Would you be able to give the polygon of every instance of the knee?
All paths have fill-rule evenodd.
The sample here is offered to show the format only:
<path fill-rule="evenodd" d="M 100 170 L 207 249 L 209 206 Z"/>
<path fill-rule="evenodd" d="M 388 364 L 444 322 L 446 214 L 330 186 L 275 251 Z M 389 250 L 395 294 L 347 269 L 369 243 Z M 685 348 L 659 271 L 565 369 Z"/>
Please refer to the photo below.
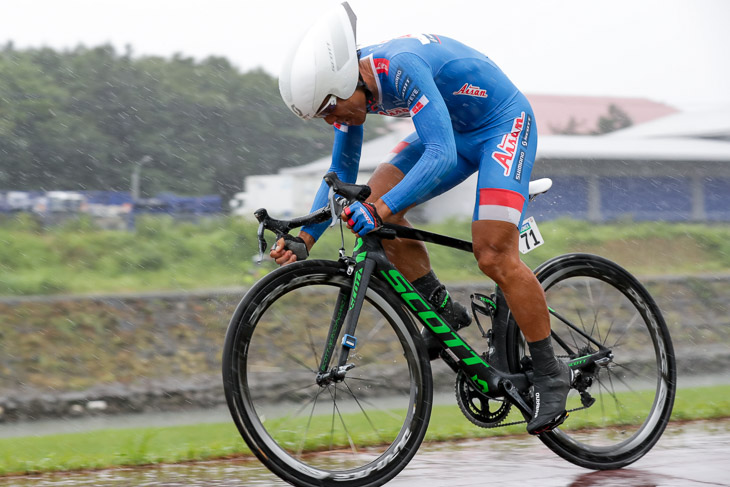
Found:
<path fill-rule="evenodd" d="M 483 249 L 475 253 L 478 266 L 482 272 L 499 284 L 505 279 L 506 255 L 498 249 L 494 247 L 489 248 Z"/>
<path fill-rule="evenodd" d="M 475 251 L 475 256 L 478 266 L 482 272 L 503 288 L 505 282 L 512 280 L 520 270 L 522 263 L 519 257 L 514 256 L 512 251 L 497 246 L 488 246 Z"/>
<path fill-rule="evenodd" d="M 519 255 L 519 234 L 515 225 L 507 222 L 479 220 L 472 223 L 473 246 L 475 258 L 481 271 L 502 287 L 505 283 L 515 278 L 522 265 Z"/>

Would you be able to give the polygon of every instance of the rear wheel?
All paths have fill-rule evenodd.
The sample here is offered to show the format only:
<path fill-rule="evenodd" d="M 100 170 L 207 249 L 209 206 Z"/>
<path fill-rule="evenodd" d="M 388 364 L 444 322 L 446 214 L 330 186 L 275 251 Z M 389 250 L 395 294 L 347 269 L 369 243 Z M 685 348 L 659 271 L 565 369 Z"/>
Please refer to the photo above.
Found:
<path fill-rule="evenodd" d="M 589 254 L 569 254 L 548 261 L 535 271 L 544 289 L 551 315 L 551 324 L 556 355 L 567 362 L 608 348 L 612 355 L 600 362 L 583 368 L 577 363 L 573 367 L 577 374 L 577 387 L 569 394 L 567 410 L 574 409 L 564 424 L 551 432 L 540 435 L 540 439 L 555 453 L 574 464 L 591 469 L 616 469 L 633 463 L 649 451 L 661 436 L 670 418 L 676 389 L 676 369 L 673 348 L 667 327 L 660 311 L 646 289 L 628 272 L 613 262 Z M 515 344 L 524 343 L 515 325 L 512 332 Z M 513 345 L 512 351 L 524 356 L 525 346 Z M 585 391 L 583 399 L 577 389 Z"/>
<path fill-rule="evenodd" d="M 428 425 L 432 395 L 430 364 L 411 319 L 376 276 L 371 279 L 356 330 L 357 344 L 349 353 L 347 364 L 353 366 L 338 380 L 316 381 L 326 343 L 336 343 L 329 367 L 336 365 L 341 352 L 342 332 L 337 336 L 330 335 L 330 324 L 338 302 L 342 303 L 341 312 L 345 311 L 349 296 L 352 280 L 340 263 L 327 261 L 304 261 L 285 266 L 269 274 L 250 290 L 239 305 L 229 326 L 224 349 L 223 371 L 227 402 L 237 427 L 250 448 L 267 467 L 286 481 L 302 486 L 380 486 L 402 470 L 418 449 Z"/>

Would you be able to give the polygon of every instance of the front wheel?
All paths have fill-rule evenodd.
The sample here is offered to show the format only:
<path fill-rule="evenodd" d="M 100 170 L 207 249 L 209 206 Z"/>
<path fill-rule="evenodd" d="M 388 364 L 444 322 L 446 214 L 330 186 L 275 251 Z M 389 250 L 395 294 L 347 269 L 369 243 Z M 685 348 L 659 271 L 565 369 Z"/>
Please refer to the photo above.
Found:
<path fill-rule="evenodd" d="M 336 380 L 316 381 L 327 343 L 335 344 L 332 356 L 326 362 L 332 367 L 338 363 L 343 335 L 329 332 L 331 321 L 340 321 L 347 308 L 353 278 L 346 273 L 346 267 L 336 262 L 313 260 L 293 263 L 276 270 L 257 283 L 241 301 L 230 323 L 224 346 L 223 375 L 227 402 L 239 431 L 253 453 L 273 472 L 285 480 L 299 486 L 381 486 L 403 469 L 417 451 L 427 429 L 432 395 L 430 363 L 411 319 L 375 274 L 370 281 L 356 331 L 357 345 L 349 352 L 347 373 Z"/>
<path fill-rule="evenodd" d="M 561 427 L 539 436 L 543 443 L 560 456 L 576 465 L 593 469 L 616 469 L 633 463 L 649 451 L 661 436 L 670 418 L 676 389 L 676 364 L 670 336 L 661 313 L 649 293 L 630 273 L 611 261 L 589 254 L 569 254 L 549 260 L 536 270 L 537 277 L 545 291 L 550 313 L 554 347 L 557 357 L 572 363 L 577 375 L 577 388 L 571 391 L 568 400 L 569 417 Z M 610 349 L 610 356 L 585 368 L 580 368 L 580 358 L 605 349 Z M 524 354 L 524 347 L 514 347 L 512 353 Z M 512 336 L 520 335 L 515 325 Z M 577 389 L 584 389 L 583 399 Z"/>

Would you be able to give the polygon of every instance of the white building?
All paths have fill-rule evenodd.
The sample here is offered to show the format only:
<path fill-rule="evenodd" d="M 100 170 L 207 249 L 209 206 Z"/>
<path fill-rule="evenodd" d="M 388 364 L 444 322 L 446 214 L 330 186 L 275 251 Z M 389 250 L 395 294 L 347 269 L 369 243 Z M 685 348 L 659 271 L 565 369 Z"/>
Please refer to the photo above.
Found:
<path fill-rule="evenodd" d="M 713 220 L 730 221 L 730 212 L 726 209 L 730 200 L 730 109 L 714 112 L 676 113 L 605 135 L 540 135 L 532 178 L 551 177 L 555 185 L 548 194 L 535 201 L 530 213 L 546 218 L 565 216 L 599 221 L 625 217 L 637 219 L 688 220 Z M 302 166 L 282 169 L 278 175 L 248 177 L 237 214 L 248 215 L 260 207 L 266 207 L 272 216 L 287 217 L 306 214 L 323 176 L 330 166 L 330 158 L 326 157 Z M 470 218 L 474 207 L 477 180 L 475 175 L 452 190 L 412 210 L 408 216 L 415 221 L 442 221 L 451 218 Z M 379 163 L 402 138 L 413 130 L 410 120 L 399 119 L 390 124 L 393 132 L 363 144 L 358 183 L 365 183 Z"/>

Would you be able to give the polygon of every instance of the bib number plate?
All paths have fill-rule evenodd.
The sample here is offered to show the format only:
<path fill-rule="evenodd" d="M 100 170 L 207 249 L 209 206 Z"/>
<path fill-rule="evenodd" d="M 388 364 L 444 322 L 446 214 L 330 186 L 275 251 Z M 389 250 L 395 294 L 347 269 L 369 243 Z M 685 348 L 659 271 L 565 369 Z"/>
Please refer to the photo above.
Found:
<path fill-rule="evenodd" d="M 541 235 L 536 223 L 534 217 L 530 217 L 525 219 L 520 230 L 520 237 L 519 246 L 521 254 L 525 254 L 544 244 L 544 240 Z"/>

